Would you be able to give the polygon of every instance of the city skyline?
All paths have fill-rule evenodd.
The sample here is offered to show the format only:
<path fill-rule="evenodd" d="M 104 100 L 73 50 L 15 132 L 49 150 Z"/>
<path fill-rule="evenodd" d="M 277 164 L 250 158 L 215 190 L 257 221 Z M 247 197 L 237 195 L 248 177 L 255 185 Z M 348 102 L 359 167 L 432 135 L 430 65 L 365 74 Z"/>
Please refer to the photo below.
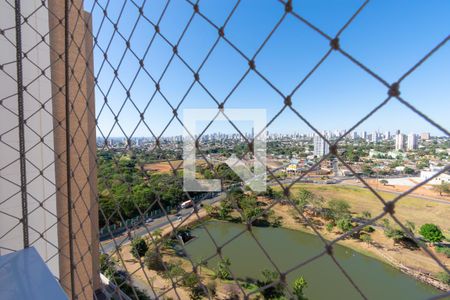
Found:
<path fill-rule="evenodd" d="M 428 139 L 431 137 L 446 137 L 444 134 L 440 135 L 436 135 L 432 134 L 428 131 L 422 131 L 414 132 L 404 131 L 400 129 L 390 130 L 376 130 L 372 131 L 364 130 L 359 131 L 357 130 L 349 132 L 346 137 L 351 139 L 355 139 L 355 134 L 357 135 L 356 138 L 368 139 L 368 141 L 370 136 L 373 143 L 372 137 L 374 133 L 378 134 L 376 142 L 380 141 L 384 139 L 393 139 L 396 135 L 397 131 L 406 136 L 413 134 L 417 135 L 420 140 L 420 135 L 428 135 Z M 318 134 L 315 131 L 311 130 L 308 132 L 273 132 L 267 131 L 267 136 L 307 136 L 312 138 Z M 322 135 L 336 137 L 341 135 L 347 131 L 344 130 L 332 129 L 330 130 L 318 130 Z M 241 136 L 239 132 L 223 132 L 217 131 L 215 132 L 208 132 L 203 134 L 202 136 L 220 135 L 231 136 Z M 108 137 L 97 136 L 98 139 L 102 139 L 106 138 L 111 139 L 124 139 L 126 136 L 112 136 L 112 135 Z M 148 138 L 152 139 L 155 137 L 151 135 L 143 136 L 132 135 L 130 139 L 135 139 Z M 180 133 L 181 134 L 169 135 L 164 135 L 160 137 L 162 138 L 180 137 L 184 135 Z M 240 131 L 246 136 L 251 136 L 252 131 Z M 362 136 L 366 132 L 366 137 Z"/>

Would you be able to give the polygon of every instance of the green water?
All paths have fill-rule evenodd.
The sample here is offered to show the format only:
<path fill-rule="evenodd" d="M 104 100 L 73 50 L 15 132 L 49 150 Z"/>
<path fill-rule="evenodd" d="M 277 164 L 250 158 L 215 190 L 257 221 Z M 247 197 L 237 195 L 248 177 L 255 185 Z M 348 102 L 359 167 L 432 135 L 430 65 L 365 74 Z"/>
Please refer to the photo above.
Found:
<path fill-rule="evenodd" d="M 343 246 L 337 245 L 334 248 L 335 257 L 356 284 L 369 299 L 425 299 L 440 292 L 436 289 L 424 284 L 377 260 L 361 254 Z M 297 231 L 280 228 L 254 228 L 253 233 L 277 266 L 283 272 L 316 255 L 323 249 L 323 243 L 315 236 Z M 309 299 L 362 299 L 359 294 L 327 254 L 306 265 L 290 273 L 287 278 L 291 284 L 301 274 L 309 283 L 305 293 Z M 261 270 L 266 269 L 274 269 L 272 264 L 249 233 L 246 232 L 222 248 L 223 255 L 231 260 L 231 271 L 239 278 L 260 278 Z M 186 249 L 189 255 L 196 261 L 213 256 L 216 248 L 204 228 L 198 227 L 192 232 L 197 238 L 186 244 Z M 245 228 L 242 224 L 238 224 L 212 221 L 207 223 L 206 227 L 216 242 L 221 245 L 240 232 Z M 218 260 L 217 256 L 209 261 L 208 265 L 212 270 L 216 268 Z"/>

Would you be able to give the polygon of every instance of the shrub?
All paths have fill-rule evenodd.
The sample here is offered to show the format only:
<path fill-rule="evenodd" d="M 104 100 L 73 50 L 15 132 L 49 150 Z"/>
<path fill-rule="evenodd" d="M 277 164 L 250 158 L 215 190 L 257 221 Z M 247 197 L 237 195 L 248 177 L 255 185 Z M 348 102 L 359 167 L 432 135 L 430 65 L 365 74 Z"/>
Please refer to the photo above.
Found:
<path fill-rule="evenodd" d="M 450 275 L 448 273 L 444 272 L 439 272 L 441 273 L 436 274 L 436 278 L 440 281 L 445 284 L 450 284 Z"/>
<path fill-rule="evenodd" d="M 346 232 L 352 229 L 353 227 L 352 223 L 351 222 L 350 218 L 346 217 L 345 217 L 336 221 L 336 224 L 339 229 L 343 232 Z"/>
<path fill-rule="evenodd" d="M 362 233 L 359 237 L 361 241 L 369 244 L 370 242 L 371 244 L 372 239 L 370 235 L 366 233 Z"/>
<path fill-rule="evenodd" d="M 450 258 L 450 249 L 449 247 L 441 246 L 437 246 L 436 249 L 437 252 L 440 253 L 441 253 L 447 256 L 447 258 Z"/>
<path fill-rule="evenodd" d="M 375 230 L 372 226 L 368 225 L 364 227 L 363 227 L 362 231 L 369 233 L 371 233 L 375 231 Z"/>
<path fill-rule="evenodd" d="M 372 215 L 371 215 L 370 211 L 364 211 L 361 213 L 361 217 L 364 219 L 370 219 Z"/>
<path fill-rule="evenodd" d="M 328 205 L 330 210 L 331 210 L 332 218 L 335 220 L 346 218 L 350 217 L 350 205 L 344 200 L 338 200 L 332 199 L 334 200 L 329 201 Z"/>
<path fill-rule="evenodd" d="M 158 271 L 162 271 L 164 270 L 164 266 L 163 261 L 160 255 L 154 250 L 148 250 L 145 255 L 144 259 L 144 263 L 147 268 L 153 270 Z"/>
<path fill-rule="evenodd" d="M 438 226 L 434 224 L 425 224 L 420 227 L 420 231 L 419 232 L 424 238 L 426 240 L 432 243 L 434 243 L 441 242 L 444 238 L 444 236 Z"/>
<path fill-rule="evenodd" d="M 145 240 L 141 238 L 135 238 L 131 243 L 131 252 L 134 257 L 138 259 L 146 254 L 148 248 L 147 244 Z"/>
<path fill-rule="evenodd" d="M 333 222 L 329 222 L 328 224 L 327 222 L 326 229 L 329 233 L 330 232 L 332 231 L 335 225 Z"/>
<path fill-rule="evenodd" d="M 180 265 L 180 263 L 174 263 L 176 264 L 171 264 L 167 266 L 167 271 L 162 274 L 163 277 L 169 279 L 171 278 L 176 281 L 177 280 L 180 278 L 184 277 L 187 273 Z"/>
<path fill-rule="evenodd" d="M 115 269 L 115 262 L 112 260 L 111 259 L 109 255 L 105 254 L 100 254 L 99 265 L 100 263 L 100 272 L 106 276 L 106 277 L 111 278 L 114 274 L 116 270 Z"/>
<path fill-rule="evenodd" d="M 195 273 L 192 272 L 188 273 L 186 272 L 183 277 L 181 281 L 182 285 L 189 288 L 190 289 L 194 288 L 200 284 L 200 281 L 198 277 Z"/>
<path fill-rule="evenodd" d="M 305 279 L 301 276 L 294 281 L 293 286 L 293 292 L 295 296 L 296 296 L 298 300 L 304 300 L 308 299 L 304 296 L 304 294 L 303 290 L 307 287 L 307 283 Z"/>
<path fill-rule="evenodd" d="M 226 258 L 224 259 L 218 263 L 218 268 L 216 274 L 217 277 L 224 280 L 231 279 L 231 275 L 229 271 L 229 266 L 231 266 L 231 263 L 229 258 Z"/>
<path fill-rule="evenodd" d="M 282 284 L 278 283 L 274 285 L 261 291 L 262 296 L 263 295 L 264 299 L 284 299 L 284 288 Z M 262 271 L 263 280 L 258 280 L 257 283 L 258 286 L 261 287 L 271 284 L 278 279 L 278 274 L 277 272 L 266 269 Z"/>

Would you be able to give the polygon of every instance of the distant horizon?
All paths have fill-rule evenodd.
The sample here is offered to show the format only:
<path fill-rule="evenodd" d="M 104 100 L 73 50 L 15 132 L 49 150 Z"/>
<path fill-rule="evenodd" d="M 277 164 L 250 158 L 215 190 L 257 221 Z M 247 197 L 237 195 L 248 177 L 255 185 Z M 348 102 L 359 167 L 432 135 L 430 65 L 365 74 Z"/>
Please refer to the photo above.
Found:
<path fill-rule="evenodd" d="M 317 134 L 312 130 L 306 133 L 304 132 L 269 132 L 269 136 L 274 135 L 295 135 L 299 134 L 302 135 L 306 135 Z M 415 134 L 420 135 L 426 133 L 430 134 L 430 137 L 445 137 L 450 138 L 444 135 L 439 135 L 433 134 L 429 131 L 411 132 L 407 132 L 400 129 L 400 133 L 406 135 L 411 134 Z M 201 136 L 217 134 L 232 135 L 240 135 L 236 132 L 213 132 L 209 133 L 206 133 Z M 154 138 L 154 136 L 151 135 L 147 136 L 132 136 L 131 139 L 146 138 Z M 161 136 L 162 138 L 179 137 L 184 135 L 182 134 L 177 134 L 175 135 L 165 135 Z M 125 138 L 125 136 L 109 136 L 108 139 L 121 139 Z M 389 130 L 391 136 L 395 136 L 397 129 L 393 130 Z M 381 134 L 385 134 L 388 130 L 384 131 L 376 131 L 376 132 Z M 325 130 L 326 132 L 335 134 L 334 131 L 336 130 Z M 369 135 L 374 133 L 375 131 L 368 131 L 364 131 Z M 362 137 L 359 135 L 365 130 L 358 131 L 357 129 L 358 137 Z M 243 131 L 244 136 L 252 133 Z M 105 138 L 102 136 L 97 136 L 97 138 Z M 320 130 L 321 134 L 324 130 Z M 351 132 L 347 135 L 349 135 L 353 132 Z"/>

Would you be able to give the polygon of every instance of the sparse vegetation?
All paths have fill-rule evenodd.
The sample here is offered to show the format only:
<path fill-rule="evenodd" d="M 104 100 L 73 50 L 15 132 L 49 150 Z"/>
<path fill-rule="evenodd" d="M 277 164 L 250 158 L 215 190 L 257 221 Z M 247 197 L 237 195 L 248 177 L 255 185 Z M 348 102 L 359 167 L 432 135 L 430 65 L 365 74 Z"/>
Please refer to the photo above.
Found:
<path fill-rule="evenodd" d="M 144 263 L 147 268 L 153 270 L 158 271 L 162 271 L 164 270 L 164 266 L 163 261 L 160 254 L 158 253 L 153 249 L 149 249 L 146 253 L 144 259 Z"/>
<path fill-rule="evenodd" d="M 448 273 L 444 272 L 439 272 L 441 273 L 436 274 L 436 278 L 441 282 L 445 284 L 450 285 L 450 275 Z"/>

